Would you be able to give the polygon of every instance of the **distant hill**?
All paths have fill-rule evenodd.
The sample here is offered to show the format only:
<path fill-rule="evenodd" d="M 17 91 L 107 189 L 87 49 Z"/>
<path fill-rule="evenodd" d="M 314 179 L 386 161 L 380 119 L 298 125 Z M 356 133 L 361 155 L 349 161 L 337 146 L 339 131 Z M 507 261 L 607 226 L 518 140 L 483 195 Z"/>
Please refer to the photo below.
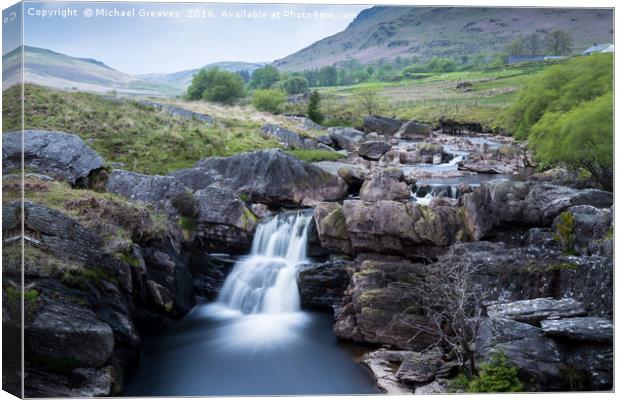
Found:
<path fill-rule="evenodd" d="M 140 75 L 139 77 L 145 80 L 158 83 L 169 85 L 179 89 L 185 91 L 190 84 L 194 75 L 202 69 L 214 67 L 233 72 L 239 72 L 245 70 L 249 71 L 251 73 L 255 70 L 269 64 L 265 63 L 228 62 L 219 62 L 205 65 L 204 67 L 172 73 L 150 74 Z"/>
<path fill-rule="evenodd" d="M 350 59 L 354 59 L 365 64 L 375 62 L 381 59 L 392 59 L 400 55 L 404 57 L 419 56 L 423 61 L 433 57 L 457 58 L 463 55 L 490 54 L 504 50 L 511 40 L 520 34 L 524 36 L 536 32 L 542 36 L 556 28 L 572 34 L 575 50 L 581 50 L 593 44 L 613 41 L 613 11 L 609 9 L 494 8 L 418 7 L 373 7 L 361 12 L 344 31 L 323 39 L 293 54 L 273 63 L 280 69 L 295 71 L 337 64 Z"/>
<path fill-rule="evenodd" d="M 182 92 L 174 87 L 152 82 L 118 71 L 97 60 L 73 57 L 45 49 L 28 46 L 24 46 L 24 81 L 58 89 L 69 90 L 75 89 L 85 91 L 104 93 L 114 90 L 120 93 L 128 95 L 172 95 Z M 20 69 L 21 48 L 17 48 L 3 56 L 3 90 L 13 85 L 21 82 Z"/>

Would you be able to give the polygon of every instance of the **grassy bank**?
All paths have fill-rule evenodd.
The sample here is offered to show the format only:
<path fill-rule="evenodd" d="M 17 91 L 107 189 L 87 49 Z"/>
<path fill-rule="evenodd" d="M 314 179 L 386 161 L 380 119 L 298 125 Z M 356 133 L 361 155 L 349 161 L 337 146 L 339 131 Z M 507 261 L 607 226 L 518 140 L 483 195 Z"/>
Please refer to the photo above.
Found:
<path fill-rule="evenodd" d="M 76 92 L 65 92 L 27 84 L 25 88 L 25 129 L 59 130 L 77 134 L 109 162 L 122 162 L 127 169 L 142 173 L 161 174 L 193 165 L 199 159 L 210 156 L 226 156 L 241 152 L 267 148 L 278 147 L 278 143 L 260 136 L 260 122 L 247 119 L 219 119 L 215 125 L 208 125 L 202 122 L 175 117 L 160 111 L 145 107 L 132 100 L 107 98 L 95 94 Z M 20 129 L 20 109 L 11 105 L 19 104 L 20 88 L 14 87 L 4 92 L 3 121 L 5 131 Z"/>

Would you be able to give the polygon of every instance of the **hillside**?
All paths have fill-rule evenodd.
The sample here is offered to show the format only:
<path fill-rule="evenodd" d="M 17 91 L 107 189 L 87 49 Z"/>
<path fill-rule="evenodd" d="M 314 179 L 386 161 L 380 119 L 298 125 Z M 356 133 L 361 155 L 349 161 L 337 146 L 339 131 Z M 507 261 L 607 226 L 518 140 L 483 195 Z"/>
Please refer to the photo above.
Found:
<path fill-rule="evenodd" d="M 583 49 L 595 43 L 613 42 L 613 10 L 595 9 L 588 10 L 570 9 L 506 8 L 476 8 L 374 7 L 363 11 L 344 31 L 321 40 L 304 49 L 275 62 L 275 66 L 281 69 L 295 71 L 337 64 L 349 59 L 354 59 L 364 63 L 371 63 L 383 59 L 392 59 L 400 55 L 408 57 L 417 56 L 424 60 L 434 57 L 459 57 L 463 55 L 491 54 L 504 50 L 509 42 L 519 34 L 526 35 L 537 32 L 542 36 L 553 30 L 558 29 L 571 33 L 575 50 Z"/>
<path fill-rule="evenodd" d="M 102 93 L 114 90 L 120 93 L 130 95 L 171 95 L 180 93 L 180 91 L 169 86 L 151 82 L 142 79 L 116 70 L 99 61 L 93 59 L 72 57 L 46 49 L 28 46 L 24 46 L 24 80 L 28 83 L 32 83 L 63 90 L 75 89 L 85 91 Z M 21 48 L 17 48 L 3 56 L 3 90 L 20 82 L 19 76 Z"/>
<path fill-rule="evenodd" d="M 255 70 L 266 65 L 268 63 L 226 62 L 219 62 L 206 65 L 204 67 L 172 73 L 148 74 L 140 75 L 140 78 L 149 81 L 172 86 L 181 90 L 185 91 L 190 84 L 194 75 L 202 69 L 207 69 L 212 67 L 216 67 L 233 72 L 239 72 L 245 70 L 251 73 Z"/>

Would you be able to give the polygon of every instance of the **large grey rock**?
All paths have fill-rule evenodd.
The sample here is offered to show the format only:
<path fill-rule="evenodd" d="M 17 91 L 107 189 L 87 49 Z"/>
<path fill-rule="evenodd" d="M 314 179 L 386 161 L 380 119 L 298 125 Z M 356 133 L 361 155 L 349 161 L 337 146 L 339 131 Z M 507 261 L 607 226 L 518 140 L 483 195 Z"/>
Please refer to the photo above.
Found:
<path fill-rule="evenodd" d="M 302 138 L 297 133 L 274 124 L 267 124 L 261 127 L 261 133 L 264 137 L 273 138 L 286 148 L 302 148 Z"/>
<path fill-rule="evenodd" d="M 325 309 L 334 309 L 340 306 L 343 300 L 344 293 L 349 283 L 349 274 L 353 267 L 351 262 L 340 260 L 334 260 L 318 264 L 302 265 L 297 277 L 297 282 L 303 307 Z"/>
<path fill-rule="evenodd" d="M 88 177 L 91 172 L 104 167 L 104 159 L 84 143 L 79 136 L 65 132 L 53 131 L 25 130 L 23 134 L 23 148 L 24 168 L 57 178 L 68 182 L 73 185 Z M 21 169 L 22 151 L 22 131 L 2 133 L 2 144 L 3 166 L 5 173 Z"/>
<path fill-rule="evenodd" d="M 197 207 L 197 213 L 195 219 L 195 231 L 202 244 L 203 248 L 211 251 L 242 250 L 250 247 L 257 223 L 257 219 L 254 215 L 238 197 L 228 190 L 212 187 L 195 192 L 194 197 Z"/>
<path fill-rule="evenodd" d="M 373 115 L 365 117 L 363 123 L 363 128 L 365 133 L 377 132 L 378 134 L 383 135 L 387 137 L 391 137 L 400 129 L 403 124 L 403 121 L 393 118 L 385 117 Z"/>
<path fill-rule="evenodd" d="M 613 383 L 613 366 L 614 362 L 613 353 L 613 345 L 609 344 L 593 343 L 579 343 L 578 346 L 571 346 L 566 351 L 566 364 L 576 371 L 583 371 L 587 377 L 587 382 L 582 382 L 585 387 L 577 389 L 596 390 L 611 390 Z"/>
<path fill-rule="evenodd" d="M 388 169 L 383 171 L 376 177 L 363 183 L 360 190 L 360 200 L 365 201 L 374 202 L 382 200 L 408 201 L 411 197 L 411 191 L 405 180 L 401 169 Z"/>
<path fill-rule="evenodd" d="M 114 337 L 113 332 L 109 325 L 100 321 L 92 311 L 83 307 L 68 303 L 48 302 L 37 315 L 32 323 L 25 330 L 25 345 L 32 359 L 47 360 L 68 360 L 76 366 L 89 367 L 98 367 L 104 364 L 110 357 L 114 348 Z"/>
<path fill-rule="evenodd" d="M 151 175 L 146 175 L 128 171 L 120 170 L 113 170 L 109 175 L 107 187 L 108 191 L 125 197 L 133 201 L 137 201 L 151 203 L 157 206 L 164 206 L 176 196 L 182 193 L 188 192 L 188 188 L 171 176 Z"/>
<path fill-rule="evenodd" d="M 541 329 L 531 325 L 508 319 L 500 319 L 490 318 L 481 322 L 476 338 L 476 358 L 478 365 L 492 360 L 494 354 L 504 353 L 508 362 L 517 368 L 520 381 L 530 390 L 561 390 L 564 386 L 564 376 L 562 372 L 562 365 L 563 357 L 559 347 L 552 339 L 545 337 Z"/>
<path fill-rule="evenodd" d="M 204 159 L 198 162 L 195 168 L 202 170 L 217 179 L 216 186 L 227 189 L 239 195 L 245 196 L 244 200 L 254 203 L 263 203 L 271 206 L 294 205 L 312 205 L 325 200 L 336 200 L 341 198 L 347 193 L 347 184 L 338 177 L 330 174 L 314 166 L 301 161 L 290 155 L 278 149 L 243 153 L 230 157 L 213 157 Z"/>
<path fill-rule="evenodd" d="M 574 241 L 572 250 L 579 254 L 593 254 L 601 253 L 609 257 L 613 256 L 611 252 L 605 252 L 605 248 L 603 242 L 608 241 L 613 242 L 611 231 L 613 220 L 612 209 L 598 208 L 588 205 L 570 206 L 566 211 L 573 215 L 574 225 L 572 231 L 574 237 Z M 559 215 L 554 221 L 551 229 L 557 233 L 558 229 L 558 224 L 562 222 Z"/>
<path fill-rule="evenodd" d="M 581 303 L 570 298 L 556 300 L 552 298 L 538 298 L 536 299 L 519 301 L 508 303 L 501 303 L 488 306 L 487 311 L 489 317 L 496 318 L 506 318 L 526 323 L 535 324 L 545 319 L 572 317 L 585 315 L 586 311 Z"/>
<path fill-rule="evenodd" d="M 577 317 L 575 318 L 568 318 L 556 320 L 549 320 L 541 321 L 541 326 L 546 335 L 553 337 L 563 338 L 576 341 L 588 341 L 606 343 L 613 343 L 613 322 L 607 319 L 596 317 Z"/>
<path fill-rule="evenodd" d="M 443 350 L 436 347 L 429 350 L 421 352 L 411 352 L 405 357 L 396 374 L 396 377 L 402 382 L 413 385 L 429 382 L 433 380 L 438 370 L 442 363 Z"/>
<path fill-rule="evenodd" d="M 361 144 L 358 151 L 359 156 L 365 159 L 376 161 L 380 159 L 386 152 L 390 150 L 392 146 L 388 143 L 383 141 L 369 141 Z"/>
<path fill-rule="evenodd" d="M 352 151 L 356 151 L 359 144 L 364 138 L 364 132 L 359 131 L 353 128 L 339 127 L 333 127 L 328 129 L 328 134 L 334 145 L 337 149 L 341 150 Z"/>
<path fill-rule="evenodd" d="M 538 227 L 550 226 L 554 218 L 569 207 L 579 205 L 588 205 L 598 208 L 609 208 L 613 203 L 613 197 L 612 193 L 594 189 L 579 190 L 566 187 L 550 185 L 508 181 L 494 181 L 482 185 L 474 191 L 463 196 L 463 205 L 470 232 L 475 240 L 480 239 L 498 225 L 504 223 L 519 223 Z"/>
<path fill-rule="evenodd" d="M 431 131 L 430 127 L 412 120 L 404 123 L 400 128 L 394 135 L 395 138 L 410 140 L 420 139 L 428 137 L 430 135 Z"/>

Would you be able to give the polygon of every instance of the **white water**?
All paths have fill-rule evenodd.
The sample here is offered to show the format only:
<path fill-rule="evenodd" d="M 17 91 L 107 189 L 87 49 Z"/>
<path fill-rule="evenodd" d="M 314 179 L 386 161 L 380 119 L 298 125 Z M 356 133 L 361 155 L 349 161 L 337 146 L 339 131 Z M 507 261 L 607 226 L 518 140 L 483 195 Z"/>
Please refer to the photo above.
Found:
<path fill-rule="evenodd" d="M 225 281 L 216 302 L 203 310 L 207 316 L 230 320 L 223 333 L 223 345 L 264 345 L 296 340 L 299 329 L 306 322 L 305 314 L 301 312 L 300 299 L 296 279 L 298 265 L 306 262 L 307 232 L 313 214 L 306 212 L 289 212 L 281 214 L 258 226 L 253 242 L 250 255 L 236 263 L 232 271 Z"/>

